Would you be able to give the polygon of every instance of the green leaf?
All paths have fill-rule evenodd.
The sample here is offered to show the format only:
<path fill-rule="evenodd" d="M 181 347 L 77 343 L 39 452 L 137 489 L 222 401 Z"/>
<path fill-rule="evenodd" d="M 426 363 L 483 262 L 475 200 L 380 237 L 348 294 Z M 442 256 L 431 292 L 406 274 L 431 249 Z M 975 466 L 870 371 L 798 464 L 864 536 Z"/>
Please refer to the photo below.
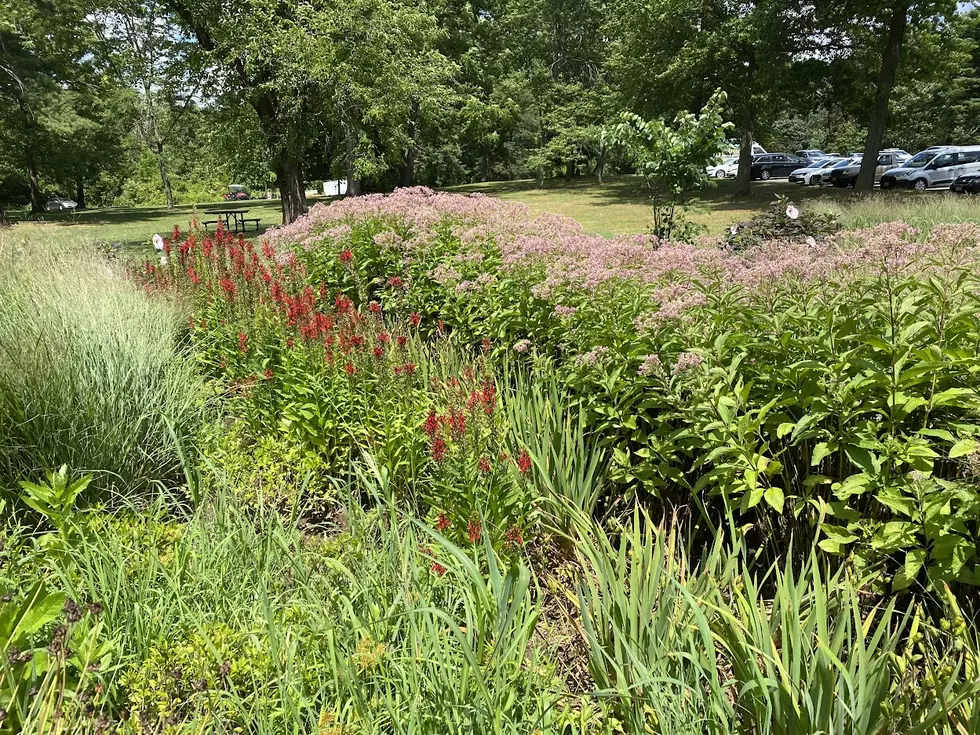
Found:
<path fill-rule="evenodd" d="M 837 449 L 826 442 L 820 442 L 814 448 L 811 463 L 812 466 L 817 466 L 826 457 L 832 454 Z"/>
<path fill-rule="evenodd" d="M 851 462 L 860 468 L 866 473 L 873 474 L 877 471 L 877 464 L 875 456 L 868 449 L 855 445 L 849 444 L 844 447 L 844 452 Z"/>
<path fill-rule="evenodd" d="M 978 443 L 975 439 L 965 438 L 956 442 L 950 450 L 949 455 L 949 459 L 954 459 L 971 454 L 977 449 Z"/>
<path fill-rule="evenodd" d="M 784 494 L 781 488 L 775 487 L 770 487 L 765 492 L 764 497 L 767 503 L 777 511 L 782 514 L 784 506 Z"/>
<path fill-rule="evenodd" d="M 916 548 L 907 551 L 903 567 L 898 570 L 893 582 L 893 590 L 898 591 L 907 588 L 917 577 L 920 572 L 925 560 L 926 554 L 925 550 L 920 548 Z"/>
<path fill-rule="evenodd" d="M 785 422 L 780 424 L 777 428 L 777 438 L 782 438 L 788 434 L 790 434 L 795 428 L 797 424 L 789 422 Z"/>

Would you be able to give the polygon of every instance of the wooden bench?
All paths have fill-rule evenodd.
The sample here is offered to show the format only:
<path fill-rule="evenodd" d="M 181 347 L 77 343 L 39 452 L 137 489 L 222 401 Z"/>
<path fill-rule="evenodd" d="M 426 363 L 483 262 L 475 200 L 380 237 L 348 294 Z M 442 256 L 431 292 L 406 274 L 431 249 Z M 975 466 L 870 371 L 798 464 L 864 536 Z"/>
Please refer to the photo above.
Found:
<path fill-rule="evenodd" d="M 220 221 L 218 220 L 209 220 L 202 223 L 206 230 L 208 230 L 208 226 L 212 224 L 216 224 Z"/>
<path fill-rule="evenodd" d="M 244 218 L 240 220 L 242 224 L 242 232 L 246 231 L 247 227 L 246 228 L 246 223 L 251 222 L 255 222 L 255 229 L 257 233 L 259 226 L 260 218 Z"/>

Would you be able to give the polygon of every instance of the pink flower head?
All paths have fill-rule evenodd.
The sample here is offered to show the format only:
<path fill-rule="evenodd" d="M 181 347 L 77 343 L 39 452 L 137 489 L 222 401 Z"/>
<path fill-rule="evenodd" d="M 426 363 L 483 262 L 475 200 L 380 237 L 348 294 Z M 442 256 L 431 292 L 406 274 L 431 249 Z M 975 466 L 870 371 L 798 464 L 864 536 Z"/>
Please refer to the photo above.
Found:
<path fill-rule="evenodd" d="M 703 358 L 700 354 L 693 352 L 682 352 L 678 357 L 673 370 L 674 374 L 678 375 L 698 367 L 703 362 Z"/>
<path fill-rule="evenodd" d="M 790 204 L 786 207 L 786 215 L 789 219 L 794 220 L 798 219 L 800 214 L 798 209 L 794 205 Z"/>

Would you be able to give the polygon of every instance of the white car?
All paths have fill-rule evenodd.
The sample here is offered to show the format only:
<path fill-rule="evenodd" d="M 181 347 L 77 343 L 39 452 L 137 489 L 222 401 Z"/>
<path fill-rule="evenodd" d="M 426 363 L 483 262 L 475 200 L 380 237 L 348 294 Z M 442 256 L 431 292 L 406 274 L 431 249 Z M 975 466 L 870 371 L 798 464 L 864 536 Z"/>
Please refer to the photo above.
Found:
<path fill-rule="evenodd" d="M 77 203 L 73 200 L 57 197 L 49 200 L 45 206 L 46 211 L 52 212 L 69 211 L 76 209 Z"/>
<path fill-rule="evenodd" d="M 807 166 L 794 170 L 789 176 L 789 182 L 794 183 L 801 183 L 807 186 L 813 184 L 818 185 L 826 172 L 822 170 L 828 168 L 840 162 L 843 159 L 835 158 L 825 158 L 814 161 Z"/>
<path fill-rule="evenodd" d="M 951 185 L 959 176 L 980 173 L 980 146 L 950 146 L 934 150 L 927 149 L 906 162 L 900 167 L 889 170 L 882 177 L 881 184 L 882 188 L 912 188 L 919 192 L 931 188 Z"/>
<path fill-rule="evenodd" d="M 738 165 L 738 156 L 725 156 L 720 163 L 712 165 L 706 166 L 706 173 L 710 176 L 716 178 L 722 178 L 733 177 L 737 175 Z"/>

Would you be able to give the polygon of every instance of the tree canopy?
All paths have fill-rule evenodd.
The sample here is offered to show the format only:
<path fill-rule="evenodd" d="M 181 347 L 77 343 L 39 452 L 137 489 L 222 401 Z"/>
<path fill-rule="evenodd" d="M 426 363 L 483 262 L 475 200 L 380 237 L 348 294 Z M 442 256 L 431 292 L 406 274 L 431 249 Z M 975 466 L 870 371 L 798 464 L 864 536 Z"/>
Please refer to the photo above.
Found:
<path fill-rule="evenodd" d="M 81 204 L 168 204 L 217 198 L 234 182 L 258 191 L 278 190 L 285 223 L 305 212 L 306 185 L 331 178 L 347 178 L 351 194 L 417 183 L 439 186 L 478 180 L 594 176 L 607 172 L 642 173 L 636 156 L 613 144 L 615 126 L 628 114 L 651 125 L 706 106 L 717 89 L 726 93 L 722 116 L 739 142 L 741 162 L 747 164 L 755 141 L 772 150 L 800 147 L 873 151 L 892 145 L 914 150 L 933 144 L 976 143 L 980 134 L 980 13 L 947 0 L 707 0 L 694 6 L 680 0 L 353 0 L 343 3 L 290 0 L 8 0 L 0 25 L 0 202 L 40 209 L 48 195 L 74 196 Z M 749 192 L 748 165 L 741 165 L 737 190 Z"/>

